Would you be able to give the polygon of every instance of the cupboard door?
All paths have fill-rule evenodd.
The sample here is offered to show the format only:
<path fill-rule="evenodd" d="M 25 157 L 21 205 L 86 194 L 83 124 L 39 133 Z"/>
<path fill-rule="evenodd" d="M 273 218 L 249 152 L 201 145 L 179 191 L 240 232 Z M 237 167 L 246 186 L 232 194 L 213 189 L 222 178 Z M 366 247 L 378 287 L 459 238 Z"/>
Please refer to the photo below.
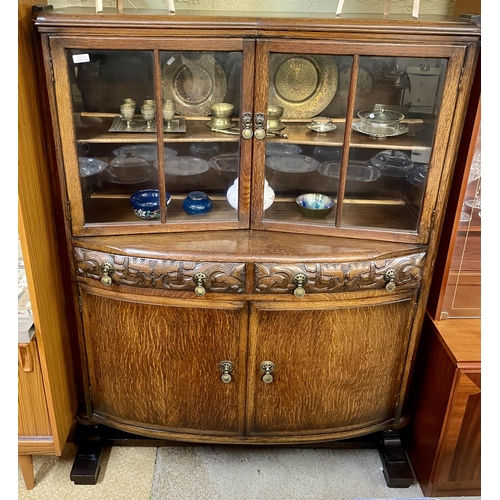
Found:
<path fill-rule="evenodd" d="M 446 161 L 447 148 L 457 94 L 457 88 L 466 47 L 424 46 L 413 43 L 390 44 L 342 43 L 296 40 L 260 40 L 257 45 L 256 64 L 261 70 L 256 85 L 255 115 L 266 116 L 267 136 L 254 142 L 253 200 L 264 199 L 264 204 L 255 202 L 252 207 L 252 228 L 320 234 L 360 234 L 373 238 L 424 242 L 427 238 L 441 173 Z M 266 204 L 267 193 L 271 188 L 275 196 L 272 206 Z"/>
<path fill-rule="evenodd" d="M 356 428 L 366 433 L 367 428 L 394 419 L 405 364 L 416 294 L 409 293 L 368 299 L 362 302 L 342 301 L 327 304 L 267 303 L 252 304 L 250 327 L 250 350 L 248 370 L 248 410 L 247 431 L 248 435 L 294 435 L 313 436 L 318 434 L 341 437 L 345 434 L 356 435 Z M 271 361 L 274 365 L 271 383 L 260 368 L 263 361 Z"/>
<path fill-rule="evenodd" d="M 218 303 L 207 306 L 195 300 L 169 300 L 141 297 L 134 294 L 133 298 L 81 285 L 85 342 L 90 386 L 92 414 L 96 417 L 127 426 L 136 431 L 145 428 L 160 431 L 194 432 L 227 435 L 241 434 L 243 430 L 244 390 L 245 378 L 244 349 L 246 342 L 247 311 L 244 302 Z M 227 360 L 234 365 L 230 382 L 224 383 L 221 378 L 220 363 Z"/>
<path fill-rule="evenodd" d="M 242 116 L 250 115 L 253 107 L 254 42 L 237 39 L 222 41 L 214 38 L 165 40 L 157 39 L 111 43 L 107 38 L 89 37 L 51 39 L 50 46 L 53 57 L 54 82 L 60 128 L 62 153 L 74 234 L 81 235 L 157 232 L 245 228 L 249 226 L 249 205 L 251 140 L 245 140 L 239 130 L 244 128 Z M 228 201 L 226 193 L 233 185 L 234 199 Z"/>

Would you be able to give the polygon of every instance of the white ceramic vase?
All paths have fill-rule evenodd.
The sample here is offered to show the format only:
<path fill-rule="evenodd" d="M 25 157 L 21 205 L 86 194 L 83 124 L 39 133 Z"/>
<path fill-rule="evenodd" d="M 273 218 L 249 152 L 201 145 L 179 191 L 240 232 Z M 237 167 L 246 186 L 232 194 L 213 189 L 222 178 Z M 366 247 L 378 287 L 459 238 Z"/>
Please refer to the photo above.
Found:
<path fill-rule="evenodd" d="M 230 187 L 227 192 L 227 199 L 229 203 L 234 209 L 238 209 L 238 177 Z M 265 180 L 264 197 L 264 210 L 267 210 L 273 203 L 275 198 L 275 194 L 273 189 L 269 185 L 267 180 Z"/>

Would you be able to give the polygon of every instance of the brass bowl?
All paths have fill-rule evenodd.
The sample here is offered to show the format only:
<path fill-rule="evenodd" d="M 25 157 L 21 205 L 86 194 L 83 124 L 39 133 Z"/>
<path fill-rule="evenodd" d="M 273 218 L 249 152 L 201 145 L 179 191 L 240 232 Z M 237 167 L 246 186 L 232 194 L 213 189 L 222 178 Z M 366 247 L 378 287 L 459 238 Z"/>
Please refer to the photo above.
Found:
<path fill-rule="evenodd" d="M 220 118 L 227 118 L 232 116 L 234 110 L 234 106 L 229 103 L 225 103 L 221 102 L 223 103 L 217 103 L 212 105 L 211 108 L 211 113 L 213 117 Z"/>
<path fill-rule="evenodd" d="M 272 131 L 273 130 L 277 131 L 285 128 L 281 121 L 282 116 L 284 111 L 284 107 L 277 105 L 269 105 L 268 110 L 267 129 Z"/>
<path fill-rule="evenodd" d="M 212 117 L 208 125 L 210 128 L 223 130 L 232 128 L 234 124 L 231 119 L 234 107 L 231 103 L 216 103 L 211 106 L 211 111 Z"/>

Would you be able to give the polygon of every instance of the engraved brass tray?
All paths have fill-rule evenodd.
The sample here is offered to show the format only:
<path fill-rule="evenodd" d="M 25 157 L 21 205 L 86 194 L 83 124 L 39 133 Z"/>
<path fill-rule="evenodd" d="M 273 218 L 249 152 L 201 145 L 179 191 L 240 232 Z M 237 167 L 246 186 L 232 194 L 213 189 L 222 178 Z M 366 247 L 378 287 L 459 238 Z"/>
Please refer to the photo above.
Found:
<path fill-rule="evenodd" d="M 176 104 L 176 113 L 187 116 L 209 116 L 211 104 L 223 102 L 227 89 L 227 78 L 221 65 L 211 54 L 205 53 L 174 53 L 162 66 L 162 95 L 164 100 L 174 100 Z"/>
<path fill-rule="evenodd" d="M 146 121 L 141 118 L 134 118 L 131 129 L 126 129 L 127 121 L 121 117 L 115 117 L 111 126 L 109 129 L 110 132 L 151 133 L 156 132 L 156 121 L 153 122 L 151 129 L 146 130 Z M 165 133 L 177 133 L 186 132 L 186 121 L 184 117 L 179 117 L 170 121 L 170 128 L 167 129 L 167 124 L 164 124 L 163 131 Z"/>
<path fill-rule="evenodd" d="M 306 55 L 272 54 L 270 58 L 269 75 L 269 103 L 279 105 L 284 108 L 283 118 L 311 118 L 325 109 L 334 97 L 338 87 L 338 68 L 333 56 L 323 55 L 310 56 Z"/>

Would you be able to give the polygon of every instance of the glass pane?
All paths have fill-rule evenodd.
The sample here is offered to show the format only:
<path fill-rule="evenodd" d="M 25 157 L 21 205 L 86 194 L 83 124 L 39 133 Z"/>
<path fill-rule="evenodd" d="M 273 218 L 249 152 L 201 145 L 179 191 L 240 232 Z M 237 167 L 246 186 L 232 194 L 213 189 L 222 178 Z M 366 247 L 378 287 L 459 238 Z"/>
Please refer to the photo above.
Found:
<path fill-rule="evenodd" d="M 476 141 L 463 203 L 452 256 L 442 310 L 448 318 L 467 317 L 481 317 L 481 311 L 481 183 L 481 135 L 480 130 Z"/>
<path fill-rule="evenodd" d="M 241 87 L 242 54 L 238 52 L 171 52 L 161 52 L 163 126 L 165 151 L 173 150 L 177 153 L 165 156 L 165 173 L 167 192 L 172 196 L 167 213 L 167 223 L 195 220 L 238 220 L 237 201 L 233 201 L 234 207 L 228 202 L 227 193 L 238 177 L 239 167 L 239 110 Z"/>
<path fill-rule="evenodd" d="M 161 76 L 161 89 L 154 94 L 155 59 L 153 51 L 68 50 L 68 61 L 72 92 L 72 102 L 85 222 L 102 224 L 115 222 L 124 224 L 161 223 L 159 205 L 160 166 L 159 155 L 163 156 L 167 206 L 167 223 L 207 220 L 238 220 L 238 211 L 228 203 L 226 193 L 238 177 L 239 165 L 239 116 L 242 57 L 242 53 L 186 52 L 161 52 L 157 70 Z M 220 119 L 214 115 L 214 106 L 229 109 L 228 115 Z M 164 141 L 158 152 L 157 122 L 162 124 Z M 155 96 L 161 95 L 161 105 L 155 102 Z M 162 120 L 155 114 L 161 109 Z"/>
<path fill-rule="evenodd" d="M 266 163 L 265 178 L 275 194 L 274 203 L 265 211 L 264 219 L 307 224 L 335 225 L 335 202 L 338 191 L 338 178 L 323 175 L 321 167 L 324 162 L 333 161 L 339 163 L 342 156 L 343 130 L 339 117 L 345 116 L 348 88 L 343 86 L 346 81 L 339 69 L 352 63 L 352 58 L 326 55 L 306 55 L 270 53 L 266 151 Z"/>
<path fill-rule="evenodd" d="M 354 57 L 350 56 L 270 53 L 265 177 L 276 196 L 274 203 L 264 214 L 265 220 L 354 228 L 411 232 L 418 229 L 427 174 L 441 103 L 447 60 L 434 58 L 385 57 L 360 56 L 357 71 L 347 166 L 342 170 L 343 147 Z M 327 196 L 342 204 L 341 219 L 336 221 L 336 210 L 309 210 L 297 204 L 297 196 L 313 193 L 311 204 L 316 205 Z"/>
<path fill-rule="evenodd" d="M 158 209 L 145 206 L 138 210 L 139 218 L 132 208 L 130 197 L 137 190 L 158 189 L 158 173 L 154 166 L 157 156 L 156 133 L 153 121 L 150 131 L 141 113 L 142 103 L 154 100 L 154 80 L 153 53 L 148 51 L 69 50 L 68 60 L 75 131 L 85 222 L 90 223 L 118 222 L 123 223 L 159 222 Z"/>
<path fill-rule="evenodd" d="M 429 160 L 436 129 L 436 120 L 441 104 L 442 88 L 446 67 L 446 59 L 361 57 L 356 88 L 355 105 L 345 188 L 341 226 L 410 231 L 417 230 L 420 216 Z"/>

